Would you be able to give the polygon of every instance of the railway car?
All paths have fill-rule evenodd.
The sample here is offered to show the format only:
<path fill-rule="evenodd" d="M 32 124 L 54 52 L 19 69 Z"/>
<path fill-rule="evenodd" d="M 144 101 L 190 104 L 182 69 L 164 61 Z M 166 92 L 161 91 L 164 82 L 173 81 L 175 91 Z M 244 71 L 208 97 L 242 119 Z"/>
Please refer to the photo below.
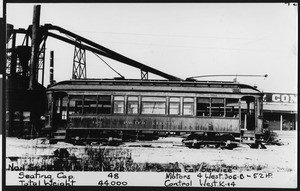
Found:
<path fill-rule="evenodd" d="M 263 121 L 262 103 L 263 93 L 249 85 L 226 81 L 190 81 L 184 80 L 180 81 L 160 80 L 92 79 L 79 79 L 63 81 L 50 85 L 47 89 L 48 106 L 45 130 L 51 133 L 51 142 L 64 141 L 74 143 L 82 143 L 124 140 L 151 139 L 156 139 L 161 136 L 178 135 L 188 135 L 183 141 L 188 147 L 194 147 L 212 143 L 217 146 L 232 144 L 233 142 L 256 143 L 260 140 L 264 132 Z"/>

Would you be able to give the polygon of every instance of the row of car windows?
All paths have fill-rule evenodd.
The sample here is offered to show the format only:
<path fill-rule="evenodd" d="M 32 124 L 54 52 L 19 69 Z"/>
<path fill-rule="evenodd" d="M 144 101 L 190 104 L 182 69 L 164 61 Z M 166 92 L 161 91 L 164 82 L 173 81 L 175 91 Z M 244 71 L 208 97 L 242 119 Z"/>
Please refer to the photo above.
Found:
<path fill-rule="evenodd" d="M 237 117 L 239 110 L 239 99 L 229 98 L 209 98 L 199 97 L 195 98 L 189 97 L 179 97 L 137 96 L 123 96 L 93 95 L 77 96 L 79 95 L 72 95 L 56 101 L 58 112 L 65 111 L 68 106 L 69 115 L 78 114 L 126 114 L 133 115 L 138 114 L 169 115 L 210 116 L 233 117 Z"/>

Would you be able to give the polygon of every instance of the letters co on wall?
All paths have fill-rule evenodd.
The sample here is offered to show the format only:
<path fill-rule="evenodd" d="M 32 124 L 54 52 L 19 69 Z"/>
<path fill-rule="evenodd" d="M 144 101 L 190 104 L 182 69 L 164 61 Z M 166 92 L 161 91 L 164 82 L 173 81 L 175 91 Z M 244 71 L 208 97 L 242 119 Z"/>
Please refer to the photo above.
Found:
<path fill-rule="evenodd" d="M 263 99 L 264 104 L 263 108 L 264 112 L 264 117 L 269 123 L 269 128 L 273 130 L 296 130 L 297 124 L 297 108 L 298 96 L 297 94 L 281 93 L 265 93 Z"/>
<path fill-rule="evenodd" d="M 298 96 L 296 95 L 298 94 L 291 94 L 275 93 L 265 93 L 263 100 L 265 102 L 282 103 L 297 103 Z"/>

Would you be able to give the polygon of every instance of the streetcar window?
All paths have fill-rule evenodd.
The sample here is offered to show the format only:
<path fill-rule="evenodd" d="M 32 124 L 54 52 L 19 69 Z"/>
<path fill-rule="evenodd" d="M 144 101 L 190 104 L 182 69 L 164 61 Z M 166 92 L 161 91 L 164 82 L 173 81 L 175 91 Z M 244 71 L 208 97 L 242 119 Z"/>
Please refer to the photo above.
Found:
<path fill-rule="evenodd" d="M 142 97 L 142 114 L 166 114 L 166 98 L 164 97 Z"/>
<path fill-rule="evenodd" d="M 121 114 L 125 113 L 124 112 L 125 103 L 125 99 L 124 96 L 115 96 L 114 99 L 114 113 Z"/>
<path fill-rule="evenodd" d="M 62 97 L 64 98 L 58 98 L 60 99 L 56 100 L 56 103 L 55 103 L 57 107 L 56 113 L 61 115 L 61 119 L 64 120 L 68 119 L 67 118 L 67 108 L 68 98 L 66 97 Z"/>
<path fill-rule="evenodd" d="M 255 111 L 255 102 L 250 102 L 250 115 L 254 115 Z"/>
<path fill-rule="evenodd" d="M 55 101 L 56 110 L 55 113 L 59 114 L 60 112 L 60 99 L 58 99 L 56 100 Z"/>
<path fill-rule="evenodd" d="M 254 104 L 255 106 L 254 102 L 247 102 L 243 100 L 241 102 L 242 112 L 244 113 L 248 113 L 249 115 L 253 115 L 254 113 Z"/>
<path fill-rule="evenodd" d="M 180 98 L 174 97 L 170 97 L 169 100 L 169 114 L 172 115 L 180 115 Z"/>
<path fill-rule="evenodd" d="M 255 128 L 255 109 L 255 98 L 250 96 L 246 96 L 241 99 L 241 107 L 242 123 L 242 127 L 243 127 L 248 130 L 254 130 Z"/>
<path fill-rule="evenodd" d="M 97 113 L 100 114 L 110 114 L 111 112 L 111 96 L 103 95 L 99 95 L 98 98 L 98 109 Z"/>
<path fill-rule="evenodd" d="M 194 113 L 194 99 L 192 98 L 183 98 L 183 115 L 193 115 Z"/>
<path fill-rule="evenodd" d="M 81 96 L 73 95 L 75 96 L 70 96 L 69 105 L 69 114 L 82 114 L 82 96 L 80 95 Z"/>
<path fill-rule="evenodd" d="M 226 109 L 225 113 L 225 117 L 238 117 L 239 111 L 239 99 L 230 98 L 226 98 L 225 103 L 226 103 L 225 108 Z"/>
<path fill-rule="evenodd" d="M 128 96 L 127 107 L 127 113 L 130 114 L 138 114 L 138 97 L 134 96 Z"/>
<path fill-rule="evenodd" d="M 86 95 L 88 96 L 84 96 L 84 104 L 83 113 L 86 114 L 96 114 L 97 106 L 97 96 L 93 95 L 95 96 L 91 95 Z"/>
<path fill-rule="evenodd" d="M 224 117 L 224 99 L 222 98 L 212 98 L 211 101 L 211 116 L 220 116 Z"/>
<path fill-rule="evenodd" d="M 197 116 L 209 116 L 210 114 L 210 98 L 197 98 Z"/>
<path fill-rule="evenodd" d="M 63 98 L 62 98 L 61 113 L 62 120 L 67 120 L 67 106 L 68 100 L 67 96 Z"/>
<path fill-rule="evenodd" d="M 247 106 L 248 108 L 246 101 L 242 100 L 241 101 L 241 112 L 244 120 L 244 115 L 246 115 L 248 110 Z"/>

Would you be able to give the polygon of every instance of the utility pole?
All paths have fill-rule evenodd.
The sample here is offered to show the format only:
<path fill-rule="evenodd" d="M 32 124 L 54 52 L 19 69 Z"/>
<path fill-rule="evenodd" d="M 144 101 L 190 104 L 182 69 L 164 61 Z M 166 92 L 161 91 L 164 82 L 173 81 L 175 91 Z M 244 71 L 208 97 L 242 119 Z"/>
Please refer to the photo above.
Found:
<path fill-rule="evenodd" d="M 54 83 L 54 51 L 50 51 L 50 80 L 49 78 L 50 85 Z"/>
<path fill-rule="evenodd" d="M 35 5 L 34 7 L 33 14 L 32 33 L 32 38 L 31 43 L 32 41 L 31 51 L 30 70 L 30 77 L 29 86 L 29 90 L 33 90 L 35 89 L 34 84 L 36 83 L 37 79 L 37 67 L 39 59 L 38 55 L 39 49 L 39 43 L 40 45 L 39 39 L 40 35 L 39 37 L 40 16 L 40 10 L 41 6 L 39 5 Z"/>

